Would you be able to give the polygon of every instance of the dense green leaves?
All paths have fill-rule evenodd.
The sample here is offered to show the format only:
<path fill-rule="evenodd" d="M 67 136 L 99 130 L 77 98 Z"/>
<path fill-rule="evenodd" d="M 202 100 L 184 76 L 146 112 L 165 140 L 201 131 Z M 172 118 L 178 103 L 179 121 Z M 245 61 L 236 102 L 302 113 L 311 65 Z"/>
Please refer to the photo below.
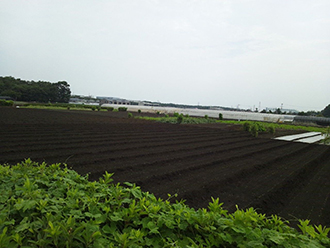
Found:
<path fill-rule="evenodd" d="M 13 106 L 14 102 L 10 100 L 0 100 L 0 106 Z"/>
<path fill-rule="evenodd" d="M 175 117 L 167 117 L 169 116 L 161 117 L 136 117 L 136 118 L 149 120 L 154 121 L 158 121 L 163 123 L 182 124 L 199 124 L 212 123 L 216 123 L 217 121 L 217 120 L 210 118 L 200 118 L 185 116 L 182 114 L 175 113 L 174 116 Z"/>
<path fill-rule="evenodd" d="M 321 112 L 324 117 L 330 117 L 330 104 L 324 108 Z"/>
<path fill-rule="evenodd" d="M 35 163 L 28 160 L 14 166 L 0 166 L 0 247 L 275 247 L 330 247 L 330 242 L 328 237 L 329 229 L 321 226 L 311 226 L 308 221 L 300 221 L 301 233 L 291 228 L 277 216 L 267 217 L 256 212 L 251 208 L 244 211 L 237 209 L 234 213 L 230 214 L 224 209 L 218 199 L 212 199 L 208 208 L 195 210 L 188 207 L 182 202 L 170 203 L 169 200 L 162 200 L 147 192 L 143 192 L 133 184 L 127 183 L 124 186 L 112 183 L 111 174 L 107 173 L 97 182 L 91 182 L 66 167 L 59 164 L 48 165 Z"/>
<path fill-rule="evenodd" d="M 270 123 L 257 122 L 245 121 L 243 125 L 243 129 L 246 131 L 250 132 L 254 137 L 257 137 L 260 132 L 267 132 L 273 134 L 275 134 L 276 129 L 274 124 Z"/>
<path fill-rule="evenodd" d="M 27 81 L 10 77 L 0 77 L 0 95 L 5 96 L 9 96 L 18 101 L 25 101 L 29 102 L 33 101 L 40 102 L 61 102 L 68 103 L 71 95 L 70 86 L 66 81 L 61 81 L 56 83 L 52 83 L 43 81 L 33 82 L 35 81 Z"/>
<path fill-rule="evenodd" d="M 119 106 L 118 111 L 122 111 L 123 112 L 127 111 L 127 108 L 125 107 L 120 107 Z"/>

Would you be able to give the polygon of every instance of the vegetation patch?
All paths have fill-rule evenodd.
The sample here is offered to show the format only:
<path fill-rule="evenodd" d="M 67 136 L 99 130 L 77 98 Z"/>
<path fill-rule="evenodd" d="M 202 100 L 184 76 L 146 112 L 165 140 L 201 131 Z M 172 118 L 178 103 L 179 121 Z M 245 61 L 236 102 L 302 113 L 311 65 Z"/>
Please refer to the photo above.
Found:
<path fill-rule="evenodd" d="M 46 103 L 48 104 L 42 103 L 19 103 L 21 104 L 16 104 L 23 108 L 45 109 L 60 110 L 66 110 L 64 109 L 71 110 L 86 110 L 91 111 L 89 110 L 96 111 L 114 111 L 114 108 L 112 107 L 103 107 L 96 105 L 73 104 L 65 103 Z"/>
<path fill-rule="evenodd" d="M 65 81 L 60 81 L 56 83 L 41 81 L 36 82 L 34 81 L 30 81 L 22 80 L 18 78 L 10 77 L 4 77 L 0 76 L 0 95 L 4 96 L 8 96 L 15 100 L 20 101 L 37 102 L 41 102 L 45 103 L 50 102 L 61 102 L 65 103 L 69 102 L 71 94 L 70 85 Z"/>
<path fill-rule="evenodd" d="M 0 106 L 13 106 L 14 102 L 11 100 L 0 100 Z"/>
<path fill-rule="evenodd" d="M 254 122 L 246 121 L 245 123 L 244 121 L 243 128 L 244 130 L 249 132 L 255 137 L 257 137 L 260 132 L 267 132 L 275 135 L 276 129 L 275 125 L 270 123 Z"/>
<path fill-rule="evenodd" d="M 218 199 L 212 199 L 207 209 L 200 209 L 196 210 L 187 206 L 182 202 L 170 203 L 169 199 L 165 200 L 158 199 L 150 193 L 141 191 L 139 187 L 129 183 L 122 185 L 112 183 L 111 174 L 105 172 L 104 176 L 96 182 L 89 182 L 87 176 L 81 176 L 64 165 L 56 164 L 48 165 L 35 163 L 28 159 L 21 163 L 13 166 L 0 165 L 0 247 L 276 247 L 330 247 L 330 241 L 328 237 L 329 228 L 309 225 L 309 221 L 301 221 L 299 226 L 300 232 L 288 226 L 286 222 L 275 216 L 268 217 L 258 213 L 251 208 L 246 210 L 237 210 L 231 214 L 224 209 Z"/>
<path fill-rule="evenodd" d="M 169 117 L 168 115 L 165 115 L 165 117 L 136 117 L 136 118 L 148 120 L 152 121 L 156 121 L 164 123 L 181 124 L 199 124 L 216 123 L 217 121 L 217 120 L 210 118 L 205 118 L 187 117 L 182 114 L 175 113 L 173 117 Z"/>
<path fill-rule="evenodd" d="M 288 124 L 275 123 L 271 123 L 258 121 L 242 121 L 226 120 L 222 120 L 222 116 L 223 115 L 219 114 L 219 120 L 211 118 L 206 115 L 202 118 L 192 117 L 187 117 L 183 115 L 178 113 L 174 113 L 174 117 L 170 117 L 167 115 L 164 117 L 135 117 L 137 118 L 166 123 L 178 124 L 199 124 L 214 123 L 218 123 L 238 125 L 242 125 L 244 130 L 250 132 L 253 136 L 257 137 L 259 133 L 267 132 L 273 134 L 275 134 L 277 130 L 281 129 L 286 130 L 298 130 L 312 132 L 320 132 L 324 134 L 329 133 L 328 128 L 322 127 L 308 126 Z"/>
<path fill-rule="evenodd" d="M 327 127 L 326 131 L 324 132 L 323 133 L 325 137 L 326 138 L 321 141 L 320 142 L 321 144 L 330 145 L 330 127 Z"/>
<path fill-rule="evenodd" d="M 119 106 L 118 111 L 122 111 L 123 112 L 127 111 L 127 108 L 125 107 L 120 107 Z"/>

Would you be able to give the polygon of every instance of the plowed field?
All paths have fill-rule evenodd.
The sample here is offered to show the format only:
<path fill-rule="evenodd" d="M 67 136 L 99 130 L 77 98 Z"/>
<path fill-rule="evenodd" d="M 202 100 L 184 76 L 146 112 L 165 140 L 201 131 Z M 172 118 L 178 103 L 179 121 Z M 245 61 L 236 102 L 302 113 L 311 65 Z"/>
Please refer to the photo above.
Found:
<path fill-rule="evenodd" d="M 211 197 L 219 197 L 229 211 L 235 210 L 235 204 L 241 208 L 254 207 L 266 214 L 277 214 L 293 222 L 297 219 L 311 219 L 312 223 L 330 226 L 330 147 L 326 146 L 273 140 L 269 138 L 254 138 L 237 127 L 221 124 L 199 126 L 166 124 L 127 118 L 127 113 L 63 111 L 0 108 L 0 164 L 7 163 L 11 164 L 19 162 L 26 158 L 30 158 L 35 161 L 51 163 L 65 163 L 81 174 L 90 173 L 90 180 L 97 179 L 106 171 L 115 173 L 113 179 L 117 182 L 134 182 L 144 190 L 166 199 L 168 194 L 178 193 L 178 198 L 186 199 L 186 204 L 195 208 L 206 207 Z"/>

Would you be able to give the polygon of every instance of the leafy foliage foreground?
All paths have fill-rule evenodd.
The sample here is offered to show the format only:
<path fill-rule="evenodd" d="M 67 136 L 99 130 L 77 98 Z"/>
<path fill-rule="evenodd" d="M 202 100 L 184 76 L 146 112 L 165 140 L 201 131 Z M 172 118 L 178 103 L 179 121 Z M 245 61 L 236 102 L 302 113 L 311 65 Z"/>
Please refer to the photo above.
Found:
<path fill-rule="evenodd" d="M 329 229 L 321 226 L 315 227 L 308 225 L 308 221 L 300 221 L 301 233 L 290 227 L 277 216 L 267 217 L 250 209 L 244 211 L 237 209 L 232 215 L 223 209 L 219 199 L 212 199 L 207 209 L 200 209 L 196 210 L 187 206 L 182 202 L 171 203 L 167 200 L 158 199 L 150 193 L 141 191 L 139 187 L 129 183 L 122 185 L 112 183 L 111 174 L 107 173 L 97 182 L 91 182 L 84 177 L 69 169 L 65 165 L 55 164 L 50 165 L 33 163 L 30 159 L 14 166 L 0 165 L 0 247 L 275 247 L 330 247 L 330 242 L 327 236 Z"/>

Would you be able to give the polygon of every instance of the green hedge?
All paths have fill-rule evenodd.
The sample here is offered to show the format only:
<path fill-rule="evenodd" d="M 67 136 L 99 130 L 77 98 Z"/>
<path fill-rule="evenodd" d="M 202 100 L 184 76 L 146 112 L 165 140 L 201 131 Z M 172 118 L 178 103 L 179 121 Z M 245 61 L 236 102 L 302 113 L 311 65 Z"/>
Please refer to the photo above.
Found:
<path fill-rule="evenodd" d="M 107 173 L 97 182 L 91 182 L 65 166 L 58 164 L 46 165 L 45 163 L 39 164 L 27 160 L 14 166 L 0 166 L 0 247 L 330 247 L 330 242 L 327 234 L 330 229 L 319 226 L 315 227 L 309 225 L 307 221 L 300 221 L 301 233 L 290 227 L 277 216 L 267 217 L 256 212 L 251 208 L 244 211 L 237 209 L 234 213 L 230 214 L 224 209 L 218 199 L 213 199 L 208 208 L 195 210 L 187 206 L 182 202 L 171 203 L 167 200 L 158 199 L 150 193 L 141 191 L 139 187 L 129 183 L 122 185 L 112 183 L 111 174 Z"/>
<path fill-rule="evenodd" d="M 165 115 L 165 117 L 138 117 L 136 118 L 143 119 L 152 121 L 156 121 L 164 123 L 181 124 L 201 124 L 216 123 L 217 121 L 216 119 L 208 118 L 202 118 L 190 117 L 186 117 L 182 114 L 178 114 L 177 116 L 176 113 L 174 117 L 169 117 L 169 115 Z"/>
<path fill-rule="evenodd" d="M 244 130 L 249 132 L 255 137 L 257 137 L 260 132 L 267 132 L 273 134 L 275 134 L 276 130 L 275 124 L 269 123 L 255 122 L 249 121 L 245 121 L 243 124 L 243 128 Z"/>
<path fill-rule="evenodd" d="M 13 106 L 14 102 L 11 100 L 0 100 L 0 106 Z"/>
<path fill-rule="evenodd" d="M 127 111 L 127 108 L 125 107 L 120 107 L 119 106 L 118 111 L 123 111 L 123 112 Z"/>

